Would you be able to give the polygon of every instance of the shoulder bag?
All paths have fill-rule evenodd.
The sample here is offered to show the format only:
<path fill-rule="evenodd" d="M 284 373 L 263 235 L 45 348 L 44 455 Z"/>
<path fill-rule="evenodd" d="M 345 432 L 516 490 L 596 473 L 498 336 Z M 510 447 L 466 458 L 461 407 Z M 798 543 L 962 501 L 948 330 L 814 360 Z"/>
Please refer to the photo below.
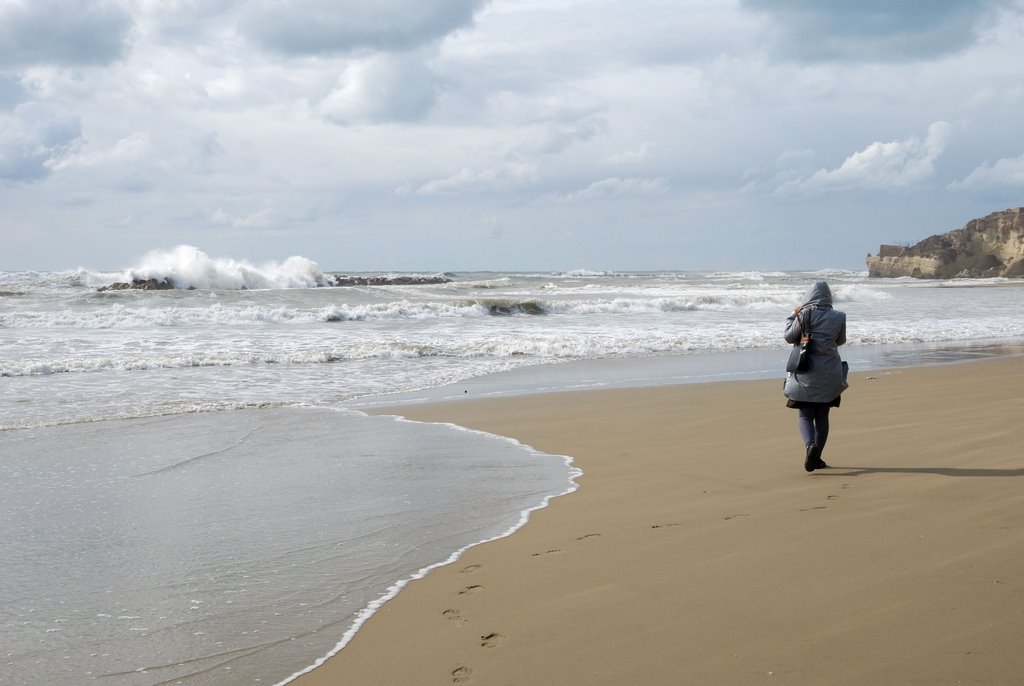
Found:
<path fill-rule="evenodd" d="M 801 329 L 802 334 L 799 342 L 794 344 L 791 350 L 786 367 L 786 372 L 804 372 L 808 371 L 810 367 L 811 347 L 811 310 L 807 309 L 802 322 L 799 312 L 796 317 L 796 323 Z"/>

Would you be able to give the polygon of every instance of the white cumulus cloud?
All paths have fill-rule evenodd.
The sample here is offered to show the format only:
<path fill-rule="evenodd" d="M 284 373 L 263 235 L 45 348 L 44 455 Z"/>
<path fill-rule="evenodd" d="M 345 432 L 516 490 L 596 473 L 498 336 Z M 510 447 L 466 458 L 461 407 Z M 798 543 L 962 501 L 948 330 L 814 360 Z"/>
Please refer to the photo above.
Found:
<path fill-rule="evenodd" d="M 438 78 L 430 69 L 423 53 L 381 53 L 368 58 L 351 61 L 344 70 L 335 88 L 320 102 L 320 112 L 327 120 L 340 125 L 380 122 L 415 121 L 426 115 L 432 107 L 439 90 Z"/>
<path fill-rule="evenodd" d="M 930 125 L 925 136 L 886 142 L 876 142 L 851 155 L 836 169 L 820 169 L 809 177 L 788 181 L 780 186 L 776 192 L 786 192 L 863 189 L 884 190 L 910 187 L 925 181 L 933 175 L 935 162 L 944 151 L 952 128 L 947 122 L 939 121 Z"/>
<path fill-rule="evenodd" d="M 536 181 L 537 169 L 534 165 L 526 163 L 507 162 L 493 168 L 483 169 L 465 168 L 448 177 L 427 182 L 415 191 L 416 195 L 423 196 L 450 195 L 468 192 L 486 191 L 531 184 Z"/>
<path fill-rule="evenodd" d="M 79 150 L 58 160 L 54 160 L 49 166 L 52 170 L 56 171 L 72 167 L 93 167 L 110 164 L 117 165 L 142 159 L 152 152 L 152 146 L 148 133 L 135 133 L 121 139 L 114 143 L 111 147 L 98 150 Z"/>
<path fill-rule="evenodd" d="M 963 191 L 996 187 L 1006 188 L 1004 187 L 1024 186 L 1024 155 L 1011 158 L 1003 158 L 993 163 L 986 162 L 976 168 L 962 180 L 951 183 L 948 188 L 955 191 Z"/>
<path fill-rule="evenodd" d="M 81 139 L 81 120 L 76 116 L 59 114 L 36 102 L 29 102 L 17 106 L 11 115 L 0 114 L 0 178 L 21 181 L 33 181 L 47 177 L 53 169 L 60 166 L 64 157 L 70 154 Z"/>
<path fill-rule="evenodd" d="M 665 193 L 669 188 L 669 182 L 665 177 L 651 178 L 627 178 L 611 177 L 597 181 L 578 191 L 560 197 L 559 200 L 565 202 L 582 201 L 623 196 L 650 196 Z"/>

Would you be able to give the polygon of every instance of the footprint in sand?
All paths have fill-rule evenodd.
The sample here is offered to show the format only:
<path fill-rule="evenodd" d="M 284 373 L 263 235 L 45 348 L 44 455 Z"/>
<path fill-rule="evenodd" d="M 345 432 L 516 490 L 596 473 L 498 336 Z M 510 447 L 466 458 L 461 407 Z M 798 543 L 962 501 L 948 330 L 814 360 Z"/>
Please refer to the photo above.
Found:
<path fill-rule="evenodd" d="M 481 637 L 481 646 L 483 647 L 492 648 L 497 646 L 505 637 L 499 633 L 491 633 Z"/>
<path fill-rule="evenodd" d="M 471 574 L 477 571 L 483 567 L 479 564 L 472 564 L 467 566 L 460 570 L 460 573 L 465 574 Z"/>
<path fill-rule="evenodd" d="M 463 619 L 460 611 L 456 609 L 447 609 L 442 613 L 444 617 L 452 621 L 457 625 L 463 624 L 467 621 Z"/>
<path fill-rule="evenodd" d="M 830 509 L 826 506 L 814 506 L 816 507 L 808 508 L 803 508 L 799 510 L 802 512 L 804 512 L 820 510 L 825 510 Z"/>
<path fill-rule="evenodd" d="M 825 499 L 832 501 L 836 500 L 840 497 L 837 495 L 830 495 Z"/>
<path fill-rule="evenodd" d="M 531 554 L 533 557 L 544 556 L 561 553 L 563 551 L 559 549 L 553 549 L 538 553 Z"/>
<path fill-rule="evenodd" d="M 736 514 L 724 517 L 726 521 L 738 518 L 743 518 L 751 516 L 749 515 L 751 514 L 741 513 L 740 514 Z"/>
<path fill-rule="evenodd" d="M 671 528 L 680 527 L 684 525 L 680 522 L 668 522 L 670 523 L 654 524 L 649 527 L 652 529 Z"/>
<path fill-rule="evenodd" d="M 484 586 L 480 585 L 470 585 L 459 591 L 459 595 L 469 595 L 475 593 L 484 589 Z"/>
<path fill-rule="evenodd" d="M 472 669 L 468 667 L 459 665 L 451 673 L 452 683 L 467 683 L 470 679 L 472 673 Z"/>
<path fill-rule="evenodd" d="M 602 535 L 599 533 L 589 533 L 579 537 L 578 536 L 576 540 L 582 540 L 593 537 L 598 537 Z"/>

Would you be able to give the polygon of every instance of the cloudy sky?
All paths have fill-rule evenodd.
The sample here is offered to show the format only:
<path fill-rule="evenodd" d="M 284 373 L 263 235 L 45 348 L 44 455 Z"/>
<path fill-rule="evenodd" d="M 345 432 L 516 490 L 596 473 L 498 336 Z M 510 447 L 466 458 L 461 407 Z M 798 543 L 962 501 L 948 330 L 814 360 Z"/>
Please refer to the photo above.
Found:
<path fill-rule="evenodd" d="M 332 0 L 0 0 L 0 270 L 127 267 L 151 249 L 191 244 L 211 255 L 260 262 L 302 254 L 330 270 L 707 269 L 863 268 L 863 257 L 883 243 L 913 242 L 997 210 L 1024 205 L 1024 0 Z"/>

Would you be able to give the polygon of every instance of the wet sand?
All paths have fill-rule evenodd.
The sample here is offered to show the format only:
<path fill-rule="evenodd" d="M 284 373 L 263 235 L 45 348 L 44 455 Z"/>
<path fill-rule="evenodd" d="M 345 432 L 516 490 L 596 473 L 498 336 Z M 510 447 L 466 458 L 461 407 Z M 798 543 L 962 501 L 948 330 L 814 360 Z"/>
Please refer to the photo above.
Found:
<path fill-rule="evenodd" d="M 550 394 L 432 404 L 395 410 L 412 419 L 449 422 L 518 439 L 544 452 L 571 455 L 584 471 L 579 492 L 556 499 L 511 537 L 470 549 L 461 559 L 414 582 L 371 618 L 338 656 L 296 682 L 304 686 L 330 685 L 713 684 L 1010 684 L 1024 675 L 1024 469 L 1020 427 L 1024 417 L 1024 361 L 1020 358 L 878 372 L 851 371 L 851 388 L 832 415 L 832 432 L 823 457 L 832 468 L 805 474 L 795 412 L 784 407 L 779 380 Z"/>

